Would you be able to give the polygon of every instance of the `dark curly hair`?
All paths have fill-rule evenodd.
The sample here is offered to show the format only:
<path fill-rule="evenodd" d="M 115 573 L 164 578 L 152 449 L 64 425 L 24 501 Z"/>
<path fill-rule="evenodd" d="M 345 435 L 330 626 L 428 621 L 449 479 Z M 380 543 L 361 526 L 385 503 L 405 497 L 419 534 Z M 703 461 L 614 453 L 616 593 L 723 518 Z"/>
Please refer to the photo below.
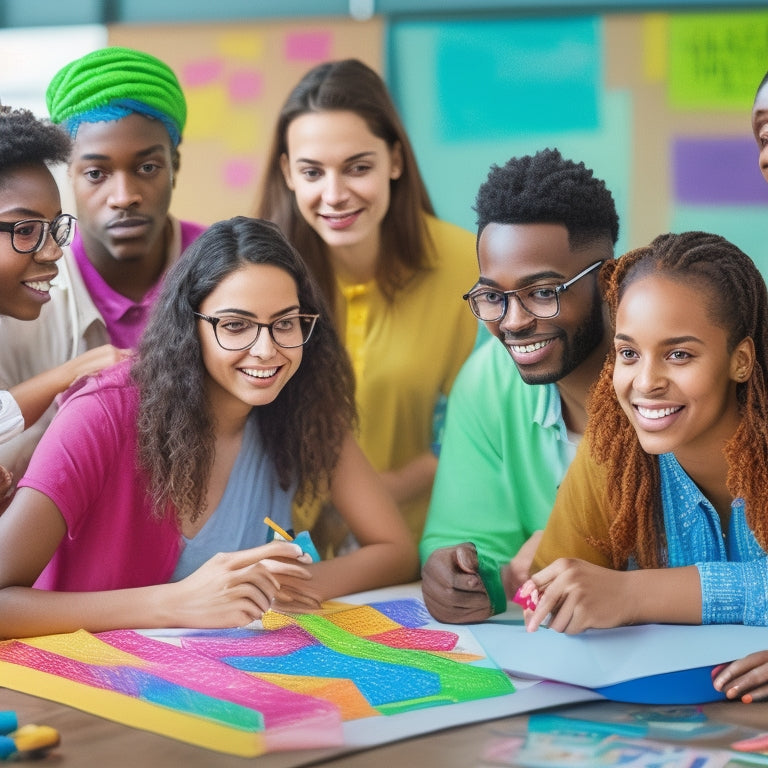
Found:
<path fill-rule="evenodd" d="M 272 222 L 240 216 L 215 223 L 197 239 L 168 273 L 142 339 L 132 374 L 139 387 L 138 459 L 149 475 L 156 513 L 162 516 L 171 503 L 180 519 L 195 519 L 201 512 L 213 457 L 213 416 L 206 402 L 203 364 L 197 322 L 193 314 L 206 297 L 230 274 L 248 264 L 271 264 L 284 270 L 295 279 L 301 312 L 320 315 L 311 338 L 304 348 L 301 365 L 272 403 L 258 407 L 258 422 L 265 449 L 274 462 L 282 487 L 298 484 L 298 498 L 326 491 L 345 436 L 356 425 L 353 374 L 350 362 L 332 324 L 328 308 L 298 253 Z"/>
<path fill-rule="evenodd" d="M 9 106 L 0 105 L 0 184 L 2 184 L 2 174 L 13 167 L 30 164 L 54 164 L 67 162 L 71 149 L 71 140 L 64 130 L 48 121 L 39 119 L 30 111 L 25 109 L 14 109 Z"/>
<path fill-rule="evenodd" d="M 584 164 L 564 159 L 557 149 L 544 149 L 533 155 L 511 158 L 504 166 L 493 165 L 485 181 L 479 189 L 474 208 L 477 214 L 478 240 L 488 223 L 507 224 L 551 223 L 564 225 L 569 232 L 569 243 L 573 249 L 578 249 L 608 235 L 614 245 L 618 239 L 619 221 L 612 195 L 602 180 L 596 178 Z"/>
<path fill-rule="evenodd" d="M 745 498 L 747 521 L 761 547 L 768 548 L 768 423 L 766 376 L 768 369 L 768 295 L 763 277 L 750 258 L 724 237 L 696 231 L 661 235 L 648 246 L 632 250 L 616 261 L 606 262 L 600 272 L 600 282 L 614 327 L 618 305 L 627 288 L 636 280 L 650 274 L 659 274 L 684 283 L 699 286 L 708 314 L 716 324 L 727 331 L 729 352 L 745 337 L 753 338 L 756 356 L 752 376 L 736 388 L 742 418 L 739 427 L 723 448 L 728 467 L 727 486 L 732 496 Z M 595 460 L 607 467 L 607 497 L 612 516 L 608 542 L 592 542 L 611 557 L 615 568 L 622 568 L 631 556 L 642 569 L 660 567 L 666 563 L 666 548 L 657 457 L 644 452 L 634 430 L 618 402 L 613 385 L 614 357 L 608 356 L 589 403 L 586 435 Z"/>
<path fill-rule="evenodd" d="M 378 262 L 376 280 L 384 296 L 391 299 L 417 271 L 429 268 L 427 253 L 428 236 L 423 213 L 434 215 L 434 210 L 407 134 L 382 78 L 372 69 L 356 58 L 322 63 L 307 72 L 286 99 L 276 123 L 256 206 L 256 215 L 276 222 L 305 259 L 331 305 L 335 296 L 335 279 L 325 243 L 303 218 L 295 201 L 295 195 L 286 185 L 281 166 L 281 156 L 287 153 L 287 132 L 291 123 L 303 114 L 330 111 L 350 111 L 361 117 L 375 136 L 386 142 L 390 149 L 399 145 L 403 163 L 401 177 L 390 182 L 390 204 L 381 226 L 381 256 Z"/>

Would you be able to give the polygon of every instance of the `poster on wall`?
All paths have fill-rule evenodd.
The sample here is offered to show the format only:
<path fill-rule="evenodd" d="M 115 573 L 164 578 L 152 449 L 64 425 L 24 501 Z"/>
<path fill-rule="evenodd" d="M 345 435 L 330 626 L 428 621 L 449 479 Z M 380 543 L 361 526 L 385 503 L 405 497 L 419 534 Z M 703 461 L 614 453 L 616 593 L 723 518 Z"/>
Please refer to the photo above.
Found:
<path fill-rule="evenodd" d="M 109 27 L 109 43 L 137 48 L 162 58 L 176 72 L 187 100 L 188 118 L 181 147 L 181 168 L 173 202 L 173 212 L 180 217 L 205 223 L 252 212 L 258 184 L 273 125 L 283 101 L 302 76 L 314 66 L 326 60 L 357 57 L 381 73 L 383 29 L 382 20 L 318 19 L 298 23 L 294 21 L 248 22 L 238 24 L 174 25 L 117 25 Z M 166 45 L 171 34 L 175 45 Z"/>

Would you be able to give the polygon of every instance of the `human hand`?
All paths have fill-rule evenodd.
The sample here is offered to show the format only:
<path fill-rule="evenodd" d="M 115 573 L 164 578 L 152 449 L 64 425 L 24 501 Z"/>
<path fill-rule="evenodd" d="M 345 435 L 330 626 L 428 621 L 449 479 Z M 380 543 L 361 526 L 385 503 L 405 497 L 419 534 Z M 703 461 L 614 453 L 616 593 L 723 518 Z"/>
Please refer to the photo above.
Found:
<path fill-rule="evenodd" d="M 520 548 L 515 556 L 501 570 L 501 576 L 507 599 L 512 600 L 518 589 L 530 576 L 530 572 L 536 550 L 544 532 L 540 530 L 534 532 Z"/>
<path fill-rule="evenodd" d="M 534 610 L 525 612 L 526 629 L 532 633 L 549 617 L 547 626 L 551 629 L 569 634 L 576 634 L 590 628 L 609 628 L 634 623 L 629 610 L 633 604 L 631 572 L 611 570 L 579 559 L 561 558 L 532 576 L 520 589 L 520 599 L 532 597 L 537 606 Z"/>
<path fill-rule="evenodd" d="M 77 356 L 64 365 L 68 366 L 67 371 L 68 387 L 71 386 L 83 377 L 96 373 L 105 368 L 117 363 L 131 355 L 131 350 L 118 348 L 107 344 L 89 350 Z"/>
<path fill-rule="evenodd" d="M 724 692 L 728 699 L 735 699 L 740 698 L 743 703 L 750 703 L 754 700 L 768 698 L 768 651 L 759 651 L 751 654 L 741 659 L 714 668 L 712 672 L 713 685 L 716 690 Z"/>
<path fill-rule="evenodd" d="M 429 556 L 422 569 L 422 591 L 425 604 L 431 615 L 440 622 L 449 623 L 467 623 L 483 621 L 489 618 L 492 612 L 490 599 L 480 576 L 477 552 L 473 543 L 466 542 L 455 546 L 437 549 Z"/>
<path fill-rule="evenodd" d="M 322 597 L 318 591 L 311 588 L 305 579 L 299 579 L 288 576 L 282 576 L 280 580 L 280 588 L 272 604 L 271 608 L 277 611 L 289 613 L 298 613 L 320 609 L 322 605 Z"/>
<path fill-rule="evenodd" d="M 265 545 L 242 551 L 216 554 L 189 576 L 174 584 L 169 584 L 169 610 L 172 617 L 170 626 L 217 628 L 227 628 L 244 626 L 261 617 L 270 608 L 281 589 L 283 579 L 307 580 L 312 577 L 303 564 L 312 562 L 296 543 L 274 541 Z"/>

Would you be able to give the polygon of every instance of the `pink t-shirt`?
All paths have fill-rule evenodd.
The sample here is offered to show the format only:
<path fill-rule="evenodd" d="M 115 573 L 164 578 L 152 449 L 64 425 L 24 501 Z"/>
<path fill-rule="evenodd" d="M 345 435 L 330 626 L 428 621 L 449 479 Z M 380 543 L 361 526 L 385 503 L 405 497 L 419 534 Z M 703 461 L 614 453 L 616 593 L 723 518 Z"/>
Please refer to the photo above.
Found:
<path fill-rule="evenodd" d="M 87 257 L 79 230 L 77 230 L 71 245 L 71 249 L 85 285 L 96 308 L 104 321 L 111 343 L 120 349 L 132 349 L 136 348 L 160 289 L 162 279 L 158 280 L 149 290 L 140 301 L 136 302 L 112 289 L 105 281 Z M 178 254 L 194 241 L 207 227 L 195 223 L 183 221 L 179 223 L 181 238 Z M 176 255 L 169 258 L 169 264 L 176 260 Z"/>
<path fill-rule="evenodd" d="M 63 591 L 89 591 L 128 588 L 168 582 L 180 554 L 181 536 L 175 520 L 153 517 L 146 475 L 136 465 L 138 391 L 129 378 L 130 361 L 125 361 L 89 380 L 79 389 L 69 394 L 42 438 L 19 485 L 36 489 L 50 498 L 59 509 L 67 525 L 67 531 L 52 559 L 34 585 L 38 588 Z"/>

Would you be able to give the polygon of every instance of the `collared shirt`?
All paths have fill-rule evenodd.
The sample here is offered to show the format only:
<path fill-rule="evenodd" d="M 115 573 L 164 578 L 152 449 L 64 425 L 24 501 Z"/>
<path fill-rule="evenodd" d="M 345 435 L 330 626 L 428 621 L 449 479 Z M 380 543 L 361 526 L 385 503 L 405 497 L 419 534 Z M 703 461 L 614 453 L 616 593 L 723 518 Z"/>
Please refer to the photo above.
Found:
<path fill-rule="evenodd" d="M 468 541 L 474 542 L 480 557 L 491 560 L 497 567 L 509 561 L 532 533 L 544 527 L 554 502 L 557 490 L 576 452 L 577 444 L 569 437 L 563 418 L 559 390 L 555 384 L 528 385 L 522 380 L 508 352 L 497 339 L 488 337 L 472 354 L 464 365 L 449 396 L 442 448 L 425 530 L 420 546 L 422 563 L 436 549 Z"/>
<path fill-rule="evenodd" d="M 71 246 L 72 253 L 86 289 L 101 320 L 104 324 L 111 344 L 122 349 L 131 349 L 137 347 L 140 335 L 144 328 L 161 286 L 162 280 L 156 281 L 138 302 L 112 289 L 93 265 L 86 255 L 84 246 L 80 237 L 76 237 Z"/>
<path fill-rule="evenodd" d="M 768 622 L 768 559 L 747 524 L 743 499 L 732 501 L 727 533 L 724 537 L 718 513 L 682 468 L 673 454 L 661 454 L 658 459 L 667 551 L 667 566 L 672 567 L 695 566 L 700 573 L 703 624 L 728 623 L 767 626 Z M 607 542 L 613 517 L 606 493 L 608 486 L 606 466 L 598 464 L 591 455 L 589 444 L 582 442 L 559 492 L 547 526 L 534 558 L 533 571 L 539 570 L 560 557 L 574 557 L 608 568 L 613 567 L 610 555 L 606 549 L 597 545 L 598 541 Z"/>
<path fill-rule="evenodd" d="M 738 498 L 732 502 L 727 534 L 723 532 L 719 516 L 713 506 L 682 468 L 673 454 L 661 454 L 659 458 L 662 500 L 669 561 L 669 567 L 696 565 L 700 573 L 702 594 L 702 623 L 730 623 L 754 625 L 768 624 L 768 560 L 765 552 L 757 542 L 746 521 L 744 499 Z"/>

